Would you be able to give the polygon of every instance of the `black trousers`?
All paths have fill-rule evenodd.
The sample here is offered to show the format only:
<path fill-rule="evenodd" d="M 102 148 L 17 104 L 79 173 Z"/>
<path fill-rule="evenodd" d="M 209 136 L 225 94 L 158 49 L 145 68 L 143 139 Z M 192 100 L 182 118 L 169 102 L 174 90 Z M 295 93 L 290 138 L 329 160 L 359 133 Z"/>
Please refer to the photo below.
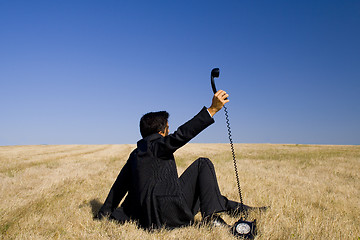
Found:
<path fill-rule="evenodd" d="M 188 207 L 192 211 L 193 217 L 200 211 L 203 218 L 210 216 L 215 213 L 231 210 L 234 210 L 241 204 L 237 202 L 229 200 L 224 196 L 221 195 L 216 176 L 215 170 L 212 162 L 206 158 L 199 158 L 192 163 L 179 178 L 180 186 L 185 201 Z M 110 218 L 122 222 L 128 221 L 131 219 L 125 213 L 123 208 L 119 207 L 111 213 Z"/>
<path fill-rule="evenodd" d="M 207 158 L 199 158 L 190 165 L 179 178 L 180 186 L 182 190 L 183 196 L 188 206 L 191 210 L 194 216 L 200 211 L 203 218 L 211 215 L 215 213 L 236 209 L 241 203 L 229 200 L 224 196 L 221 195 L 217 180 L 215 171 L 213 163 Z"/>

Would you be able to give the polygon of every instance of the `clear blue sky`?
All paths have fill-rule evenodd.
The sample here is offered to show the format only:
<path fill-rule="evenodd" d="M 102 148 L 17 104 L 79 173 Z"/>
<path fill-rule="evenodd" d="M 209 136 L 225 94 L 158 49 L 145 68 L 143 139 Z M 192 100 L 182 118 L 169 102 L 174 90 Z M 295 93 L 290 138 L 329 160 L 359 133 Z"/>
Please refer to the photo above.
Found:
<path fill-rule="evenodd" d="M 229 111 L 234 141 L 240 143 L 350 144 L 360 144 L 360 0 L 336 1 L 330 0 L 278 1 L 258 0 L 212 1 L 108 1 L 72 0 L 36 1 L 0 0 L 0 145 L 49 144 L 112 144 L 135 143 L 140 139 L 138 124 L 140 117 L 148 111 L 167 110 L 170 114 L 170 131 L 174 131 L 178 126 L 192 117 L 204 106 L 209 106 L 211 101 L 210 72 L 213 67 L 219 67 L 221 71 L 217 86 L 230 94 Z M 224 114 L 222 110 L 215 117 L 216 122 L 191 142 L 228 142 Z"/>

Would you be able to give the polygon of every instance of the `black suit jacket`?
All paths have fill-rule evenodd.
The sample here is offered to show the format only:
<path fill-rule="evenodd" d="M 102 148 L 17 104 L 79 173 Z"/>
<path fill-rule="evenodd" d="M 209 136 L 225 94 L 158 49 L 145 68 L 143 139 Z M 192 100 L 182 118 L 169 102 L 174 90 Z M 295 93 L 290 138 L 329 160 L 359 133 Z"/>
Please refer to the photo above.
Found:
<path fill-rule="evenodd" d="M 130 155 L 128 160 L 122 169 L 111 189 L 108 196 L 99 212 L 100 215 L 111 214 L 112 217 L 120 221 L 132 219 L 137 221 L 142 227 L 146 228 L 150 227 L 155 228 L 164 226 L 169 227 L 177 227 L 189 224 L 194 217 L 190 209 L 186 204 L 183 198 L 179 183 L 176 165 L 173 154 L 177 149 L 183 146 L 203 130 L 214 122 L 213 119 L 204 107 L 196 116 L 178 128 L 175 132 L 164 137 L 157 133 L 138 141 L 137 147 Z M 127 192 L 127 195 L 120 208 L 117 208 L 120 202 Z"/>

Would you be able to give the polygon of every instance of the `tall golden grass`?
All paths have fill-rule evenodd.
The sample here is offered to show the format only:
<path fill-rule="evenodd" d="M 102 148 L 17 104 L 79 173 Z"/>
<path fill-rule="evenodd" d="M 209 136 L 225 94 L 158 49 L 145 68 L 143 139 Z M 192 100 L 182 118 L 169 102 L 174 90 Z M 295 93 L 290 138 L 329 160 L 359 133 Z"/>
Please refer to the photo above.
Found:
<path fill-rule="evenodd" d="M 235 239 L 224 227 L 210 228 L 199 224 L 169 231 L 164 229 L 151 232 L 138 229 L 134 223 L 120 225 L 108 220 L 94 221 L 93 217 L 106 197 L 111 186 L 135 145 L 67 145 L 59 146 L 0 146 L 0 239 Z M 360 146 L 295 145 L 265 144 L 235 144 L 244 202 L 253 206 L 272 206 L 266 213 L 253 212 L 249 216 L 249 220 L 256 218 L 258 225 L 258 239 L 360 239 Z M 228 144 L 188 144 L 176 153 L 179 174 L 194 160 L 199 157 L 209 157 L 214 163 L 222 193 L 231 199 L 238 200 L 238 196 L 230 150 Z M 223 215 L 224 219 L 231 224 L 238 219 Z M 200 215 L 195 218 L 200 222 Z"/>

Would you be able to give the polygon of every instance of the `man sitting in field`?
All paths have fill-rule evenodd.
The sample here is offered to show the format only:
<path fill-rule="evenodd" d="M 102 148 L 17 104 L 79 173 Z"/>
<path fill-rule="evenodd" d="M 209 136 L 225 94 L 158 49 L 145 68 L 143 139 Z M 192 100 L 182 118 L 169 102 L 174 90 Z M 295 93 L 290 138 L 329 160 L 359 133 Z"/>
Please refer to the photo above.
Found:
<path fill-rule="evenodd" d="M 239 211 L 239 203 L 232 201 L 221 195 L 212 162 L 206 158 L 200 158 L 194 161 L 179 178 L 173 153 L 188 142 L 203 130 L 214 122 L 213 116 L 228 102 L 228 94 L 220 89 L 213 97 L 211 106 L 208 108 L 204 107 L 196 116 L 181 126 L 173 133 L 169 135 L 168 113 L 164 111 L 147 113 L 140 119 L 140 131 L 143 138 L 137 143 L 137 147 L 130 155 L 128 160 L 120 172 L 96 218 L 100 219 L 107 216 L 122 223 L 134 219 L 142 228 L 158 228 L 162 227 L 173 228 L 191 224 L 194 220 L 194 216 L 200 211 L 205 223 L 229 226 L 216 213 L 222 212 L 235 213 Z M 127 192 L 127 196 L 119 208 L 118 205 Z M 245 209 L 250 208 L 245 205 Z"/>

